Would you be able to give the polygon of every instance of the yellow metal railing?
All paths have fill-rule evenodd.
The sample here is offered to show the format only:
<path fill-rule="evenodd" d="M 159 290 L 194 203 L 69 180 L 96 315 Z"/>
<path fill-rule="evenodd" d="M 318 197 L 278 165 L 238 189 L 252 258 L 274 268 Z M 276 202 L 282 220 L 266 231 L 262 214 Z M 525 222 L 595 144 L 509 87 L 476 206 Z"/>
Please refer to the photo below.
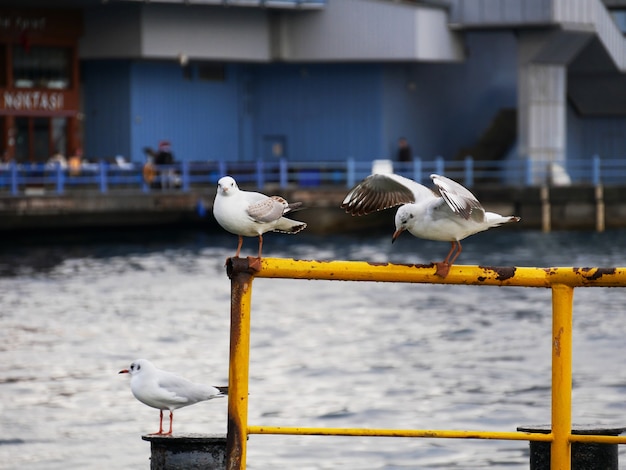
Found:
<path fill-rule="evenodd" d="M 230 351 L 227 452 L 227 470 L 242 470 L 246 468 L 246 448 L 248 436 L 254 434 L 332 435 L 343 436 L 390 436 L 397 437 L 519 440 L 551 442 L 551 469 L 571 470 L 570 449 L 572 442 L 593 442 L 611 444 L 626 444 L 626 436 L 573 435 L 571 431 L 572 347 L 572 323 L 573 295 L 575 287 L 626 287 L 626 268 L 582 268 L 560 267 L 556 268 L 453 266 L 446 278 L 436 277 L 433 265 L 403 265 L 347 261 L 311 261 L 264 258 L 258 271 L 251 268 L 247 259 L 233 257 L 227 261 L 227 272 L 231 280 L 231 342 Z M 248 424 L 248 394 L 252 281 L 255 277 L 330 280 L 512 286 L 551 288 L 552 292 L 552 378 L 551 433 L 430 430 L 326 428 L 254 426 Z"/>

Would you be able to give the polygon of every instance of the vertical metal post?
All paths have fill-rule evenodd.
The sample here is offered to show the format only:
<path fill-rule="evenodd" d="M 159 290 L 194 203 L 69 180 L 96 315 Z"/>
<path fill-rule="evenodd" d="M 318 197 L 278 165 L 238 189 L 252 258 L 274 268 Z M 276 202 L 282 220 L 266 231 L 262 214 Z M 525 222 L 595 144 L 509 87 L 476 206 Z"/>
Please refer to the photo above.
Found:
<path fill-rule="evenodd" d="M 413 162 L 413 178 L 416 182 L 421 183 L 422 181 L 422 162 L 420 158 L 418 157 L 414 157 Z"/>
<path fill-rule="evenodd" d="M 551 446 L 551 470 L 571 470 L 571 446 L 569 438 L 571 431 L 571 400 L 572 378 L 572 330 L 573 288 L 563 284 L 554 284 L 552 288 L 552 311 L 553 321 L 552 354 L 552 426 L 553 440 Z"/>
<path fill-rule="evenodd" d="M 99 167 L 99 182 L 100 192 L 102 193 L 106 193 L 107 191 L 107 163 L 101 159 Z"/>
<path fill-rule="evenodd" d="M 355 184 L 356 179 L 355 172 L 355 162 L 354 158 L 350 157 L 347 159 L 346 166 L 346 184 L 347 188 L 352 188 Z"/>
<path fill-rule="evenodd" d="M 473 186 L 474 177 L 473 158 L 473 157 L 469 155 L 465 157 L 464 163 L 465 169 L 464 167 L 465 173 L 465 185 L 470 188 Z"/>
<path fill-rule="evenodd" d="M 605 209 L 603 185 L 599 183 L 595 188 L 596 214 L 596 232 L 605 232 Z"/>
<path fill-rule="evenodd" d="M 11 178 L 11 194 L 13 195 L 17 195 L 19 191 L 18 184 L 18 176 L 17 165 L 15 161 L 14 160 L 10 162 Z"/>
<path fill-rule="evenodd" d="M 533 168 L 533 162 L 530 157 L 527 157 L 525 161 L 525 182 L 526 186 L 532 186 L 534 181 Z"/>
<path fill-rule="evenodd" d="M 227 262 L 227 272 L 231 282 L 231 312 L 229 376 L 228 411 L 227 442 L 227 470 L 245 470 L 246 464 L 248 397 L 250 336 L 250 319 L 253 272 L 250 268 L 248 258 L 229 258 Z"/>
<path fill-rule="evenodd" d="M 264 163 L 262 159 L 258 159 L 256 163 L 256 178 L 257 188 L 262 189 L 265 185 Z"/>
<path fill-rule="evenodd" d="M 56 173 L 56 190 L 57 194 L 63 194 L 64 190 L 64 171 L 60 164 L 60 163 L 57 162 L 55 167 Z"/>
<path fill-rule="evenodd" d="M 282 190 L 288 186 L 288 168 L 287 161 L 285 158 L 281 158 L 279 162 L 279 185 Z"/>
<path fill-rule="evenodd" d="M 542 231 L 545 233 L 549 233 L 551 230 L 551 213 L 550 194 L 549 189 L 546 185 L 542 185 L 540 189 L 540 195 L 542 214 Z"/>
<path fill-rule="evenodd" d="M 187 193 L 190 189 L 190 162 L 188 161 L 183 161 L 181 162 L 182 184 L 182 190 Z"/>
<path fill-rule="evenodd" d="M 592 158 L 592 185 L 597 186 L 601 184 L 601 160 L 599 155 L 595 154 Z"/>
<path fill-rule="evenodd" d="M 440 175 L 444 175 L 445 169 L 445 162 L 442 156 L 437 156 L 435 160 L 435 173 L 439 174 Z"/>

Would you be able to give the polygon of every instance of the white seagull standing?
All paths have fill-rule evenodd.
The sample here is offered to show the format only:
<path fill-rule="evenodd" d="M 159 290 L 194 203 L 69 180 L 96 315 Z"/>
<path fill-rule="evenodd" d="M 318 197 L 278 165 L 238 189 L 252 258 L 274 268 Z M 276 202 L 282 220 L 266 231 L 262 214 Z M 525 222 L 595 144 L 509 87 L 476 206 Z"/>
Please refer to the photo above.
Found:
<path fill-rule="evenodd" d="M 262 251 L 263 234 L 270 231 L 295 234 L 306 228 L 308 224 L 283 217 L 287 213 L 301 208 L 302 202 L 290 203 L 280 196 L 269 196 L 256 192 L 243 191 L 239 189 L 235 180 L 229 176 L 224 176 L 218 182 L 217 191 L 213 207 L 213 212 L 217 221 L 225 230 L 238 236 L 239 240 L 235 257 L 239 257 L 240 252 L 243 242 L 243 236 L 253 237 L 259 236 L 258 259 L 251 265 L 259 269 Z"/>
<path fill-rule="evenodd" d="M 452 265 L 462 251 L 461 240 L 478 232 L 510 222 L 517 222 L 521 218 L 514 216 L 504 216 L 491 212 L 486 212 L 474 195 L 463 186 L 448 178 L 433 173 L 431 177 L 438 191 L 437 193 L 414 181 L 396 174 L 372 174 L 355 186 L 346 196 L 341 206 L 351 215 L 363 215 L 400 205 L 395 216 L 395 231 L 392 238 L 392 243 L 405 230 L 417 237 L 430 240 L 450 241 L 452 246 L 444 261 L 435 263 L 437 276 L 446 277 Z"/>
<path fill-rule="evenodd" d="M 203 401 L 226 396 L 228 387 L 215 387 L 195 383 L 169 372 L 158 369 L 149 361 L 145 359 L 138 359 L 133 362 L 128 369 L 122 369 L 119 373 L 129 373 L 131 377 L 130 384 L 132 392 L 136 399 L 149 406 L 160 410 L 160 420 L 159 431 L 152 435 L 172 435 L 173 410 Z M 167 409 L 170 413 L 169 431 L 164 434 L 162 425 L 163 413 Z"/>

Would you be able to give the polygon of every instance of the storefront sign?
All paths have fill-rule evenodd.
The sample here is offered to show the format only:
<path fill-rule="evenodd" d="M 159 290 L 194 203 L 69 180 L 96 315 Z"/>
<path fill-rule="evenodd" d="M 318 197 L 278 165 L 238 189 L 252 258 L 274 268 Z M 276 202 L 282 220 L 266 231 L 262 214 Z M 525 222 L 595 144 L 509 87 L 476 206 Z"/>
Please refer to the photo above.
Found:
<path fill-rule="evenodd" d="M 75 39 L 81 35 L 83 26 L 82 11 L 78 9 L 39 9 L 26 7 L 22 9 L 8 8 L 0 8 L 0 39 L 7 41 L 15 41 L 15 35 L 19 35 L 21 39 L 25 38 L 36 39 L 40 43 L 42 39 L 46 42 L 46 37 Z M 43 4 L 48 3 L 52 4 L 56 2 L 38 2 Z"/>
<path fill-rule="evenodd" d="M 28 17 L 21 15 L 0 15 L 0 29 L 22 31 L 43 31 L 46 26 L 46 19 L 44 16 Z"/>
<path fill-rule="evenodd" d="M 18 92 L 4 91 L 3 95 L 2 106 L 5 110 L 24 111 L 58 111 L 63 109 L 64 103 L 64 93 L 52 92 L 31 91 L 25 92 L 20 91 Z"/>

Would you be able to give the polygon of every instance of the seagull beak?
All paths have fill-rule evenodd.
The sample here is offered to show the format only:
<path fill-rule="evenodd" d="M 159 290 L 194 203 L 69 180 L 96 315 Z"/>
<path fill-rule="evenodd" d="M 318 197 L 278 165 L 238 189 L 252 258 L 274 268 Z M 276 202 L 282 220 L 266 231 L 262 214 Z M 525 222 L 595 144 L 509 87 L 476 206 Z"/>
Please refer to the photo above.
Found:
<path fill-rule="evenodd" d="M 393 244 L 396 240 L 404 230 L 405 229 L 399 229 L 395 231 L 392 236 L 392 242 Z"/>
<path fill-rule="evenodd" d="M 117 373 L 120 374 L 125 373 L 129 373 L 129 370 L 128 369 L 125 369 L 121 370 Z"/>

